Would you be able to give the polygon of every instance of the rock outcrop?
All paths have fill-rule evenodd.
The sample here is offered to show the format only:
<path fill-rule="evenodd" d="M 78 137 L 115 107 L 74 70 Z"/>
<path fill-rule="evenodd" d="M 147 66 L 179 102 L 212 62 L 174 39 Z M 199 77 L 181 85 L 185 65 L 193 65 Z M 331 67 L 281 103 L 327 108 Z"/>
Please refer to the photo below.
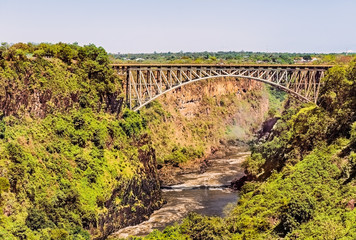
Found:
<path fill-rule="evenodd" d="M 99 216 L 98 227 L 91 227 L 91 233 L 94 239 L 104 239 L 112 233 L 122 228 L 129 226 L 138 224 L 143 221 L 148 219 L 153 212 L 161 207 L 164 202 L 161 195 L 160 184 L 158 180 L 157 169 L 157 163 L 155 157 L 155 150 L 151 147 L 144 150 L 141 147 L 147 144 L 148 138 L 141 138 L 136 146 L 139 150 L 139 158 L 143 166 L 138 174 L 133 178 L 128 181 L 124 181 L 120 180 L 121 183 L 113 192 L 110 199 L 105 204 L 107 211 Z"/>

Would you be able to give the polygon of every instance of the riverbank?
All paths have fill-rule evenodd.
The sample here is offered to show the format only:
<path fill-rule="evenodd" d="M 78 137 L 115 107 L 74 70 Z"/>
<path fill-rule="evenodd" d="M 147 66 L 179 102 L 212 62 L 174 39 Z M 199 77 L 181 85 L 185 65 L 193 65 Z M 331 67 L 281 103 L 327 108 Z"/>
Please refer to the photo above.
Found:
<path fill-rule="evenodd" d="M 161 185 L 164 189 L 168 186 L 183 184 L 183 180 L 182 176 L 189 174 L 195 174 L 199 175 L 204 174 L 211 165 L 212 161 L 211 160 L 222 158 L 233 155 L 237 152 L 245 152 L 249 151 L 249 146 L 245 143 L 238 140 L 220 140 L 218 145 L 211 148 L 211 153 L 207 156 L 203 158 L 198 159 L 177 165 L 169 165 L 165 166 L 158 170 L 158 175 L 160 179 Z"/>

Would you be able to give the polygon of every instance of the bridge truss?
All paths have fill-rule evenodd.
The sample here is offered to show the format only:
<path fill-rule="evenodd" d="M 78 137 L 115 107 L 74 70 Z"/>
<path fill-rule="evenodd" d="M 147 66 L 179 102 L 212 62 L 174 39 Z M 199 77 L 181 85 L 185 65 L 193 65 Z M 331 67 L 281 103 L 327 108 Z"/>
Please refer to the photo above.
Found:
<path fill-rule="evenodd" d="M 229 77 L 250 79 L 263 82 L 288 93 L 304 102 L 317 102 L 321 83 L 321 79 L 324 75 L 326 70 L 332 66 L 308 65 L 169 65 L 119 64 L 113 65 L 120 75 L 124 75 L 126 80 L 126 99 L 128 107 L 134 111 L 138 110 L 160 96 L 170 91 L 193 82 L 211 78 L 216 78 Z"/>

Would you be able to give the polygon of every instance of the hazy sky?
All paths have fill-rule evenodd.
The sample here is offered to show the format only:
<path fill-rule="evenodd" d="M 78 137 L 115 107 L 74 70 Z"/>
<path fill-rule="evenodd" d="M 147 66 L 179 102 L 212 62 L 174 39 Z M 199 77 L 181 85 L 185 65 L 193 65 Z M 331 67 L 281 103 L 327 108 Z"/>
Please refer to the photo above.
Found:
<path fill-rule="evenodd" d="M 70 43 L 77 42 L 81 45 L 91 43 L 105 48 L 108 52 L 115 53 L 141 52 L 214 51 L 240 51 L 317 52 L 342 52 L 350 50 L 356 51 L 356 0 L 124 0 L 0 0 L 0 42 L 14 43 L 19 42 L 66 42 Z"/>

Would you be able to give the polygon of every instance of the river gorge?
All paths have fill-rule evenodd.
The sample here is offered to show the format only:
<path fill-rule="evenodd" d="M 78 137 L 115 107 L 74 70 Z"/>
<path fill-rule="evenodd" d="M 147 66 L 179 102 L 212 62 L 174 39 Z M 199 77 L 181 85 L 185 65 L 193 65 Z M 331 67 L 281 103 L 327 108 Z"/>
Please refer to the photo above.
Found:
<path fill-rule="evenodd" d="M 163 197 L 166 202 L 161 209 L 155 211 L 148 220 L 134 226 L 131 226 L 121 229 L 112 235 L 113 238 L 126 238 L 130 236 L 145 236 L 155 229 L 162 230 L 167 226 L 172 225 L 177 222 L 179 222 L 191 212 L 193 212 L 208 216 L 218 216 L 222 217 L 226 216 L 236 203 L 238 199 L 238 192 L 231 189 L 230 186 L 233 179 L 241 177 L 244 175 L 241 165 L 242 163 L 250 153 L 247 147 L 228 146 L 224 149 L 207 160 L 207 167 L 203 173 L 195 172 L 182 173 L 175 177 L 179 179 L 180 184 L 166 186 L 162 186 L 162 193 Z"/>

